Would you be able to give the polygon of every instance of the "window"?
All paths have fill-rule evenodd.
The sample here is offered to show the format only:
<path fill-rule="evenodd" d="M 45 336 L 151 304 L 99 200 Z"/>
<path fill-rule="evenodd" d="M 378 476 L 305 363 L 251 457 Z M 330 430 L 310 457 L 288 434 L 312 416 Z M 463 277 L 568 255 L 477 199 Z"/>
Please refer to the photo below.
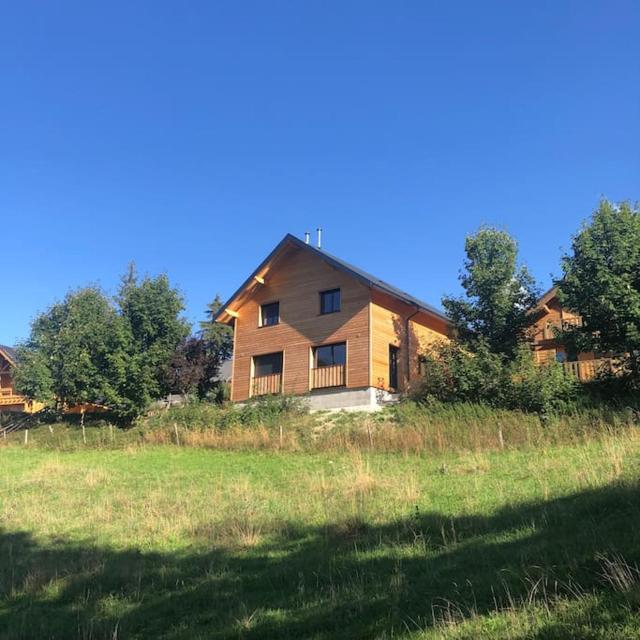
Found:
<path fill-rule="evenodd" d="M 253 359 L 254 363 L 254 377 L 259 377 L 282 373 L 283 353 L 281 352 L 280 352 L 256 356 Z"/>
<path fill-rule="evenodd" d="M 261 305 L 260 322 L 260 326 L 268 326 L 275 325 L 279 323 L 279 302 L 274 302 L 270 303 Z"/>
<path fill-rule="evenodd" d="M 346 364 L 346 343 L 339 343 L 337 344 L 320 346 L 314 348 L 314 366 L 317 368 Z"/>
<path fill-rule="evenodd" d="M 340 288 L 326 291 L 320 293 L 320 314 L 326 314 L 340 311 L 341 307 L 341 301 Z"/>

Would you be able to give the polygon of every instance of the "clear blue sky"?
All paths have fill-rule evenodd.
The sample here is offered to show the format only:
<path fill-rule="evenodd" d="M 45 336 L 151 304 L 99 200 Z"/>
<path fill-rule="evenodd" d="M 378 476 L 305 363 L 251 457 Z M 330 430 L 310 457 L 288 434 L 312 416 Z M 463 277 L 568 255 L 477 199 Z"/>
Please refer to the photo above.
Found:
<path fill-rule="evenodd" d="M 613 200 L 640 199 L 640 3 L 632 1 L 520 2 L 326 2 L 29 2 L 5 2 L 0 12 L 0 206 L 3 275 L 0 308 L 0 343 L 12 343 L 27 336 L 30 320 L 70 288 L 96 282 L 111 292 L 131 259 L 146 273 L 166 272 L 185 295 L 188 318 L 197 320 L 214 293 L 230 294 L 283 235 L 325 227 L 325 249 L 437 305 L 444 292 L 457 292 L 464 237 L 484 222 L 504 226 L 520 240 L 521 256 L 545 287 L 573 233 L 603 195 Z"/>

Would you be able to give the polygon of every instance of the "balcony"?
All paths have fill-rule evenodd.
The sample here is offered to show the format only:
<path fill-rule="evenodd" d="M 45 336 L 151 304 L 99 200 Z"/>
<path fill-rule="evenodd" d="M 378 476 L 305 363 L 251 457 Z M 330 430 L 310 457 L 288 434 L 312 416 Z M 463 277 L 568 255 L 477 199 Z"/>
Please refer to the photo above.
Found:
<path fill-rule="evenodd" d="M 344 386 L 346 382 L 345 365 L 334 365 L 319 367 L 311 369 L 312 378 L 311 379 L 311 388 L 314 389 L 327 388 Z"/>
<path fill-rule="evenodd" d="M 10 394 L 1 392 L 7 390 L 0 390 L 0 406 L 9 406 L 25 404 L 27 401 L 25 397 L 18 395 L 13 394 L 12 389 Z"/>
<path fill-rule="evenodd" d="M 600 374 L 615 372 L 615 367 L 611 358 L 596 359 L 578 361 L 564 362 L 563 365 L 564 369 L 567 374 L 577 377 L 580 381 L 584 382 L 592 380 Z"/>
<path fill-rule="evenodd" d="M 275 373 L 273 374 L 253 377 L 251 383 L 251 396 L 258 396 L 274 394 L 279 394 L 282 390 L 282 373 Z"/>

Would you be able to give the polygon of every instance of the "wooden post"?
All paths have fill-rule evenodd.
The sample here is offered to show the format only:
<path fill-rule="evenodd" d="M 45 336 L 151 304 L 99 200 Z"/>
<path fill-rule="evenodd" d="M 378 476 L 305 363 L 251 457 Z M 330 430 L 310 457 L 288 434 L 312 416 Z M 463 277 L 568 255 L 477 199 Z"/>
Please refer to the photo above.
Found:
<path fill-rule="evenodd" d="M 498 437 L 501 449 L 505 449 L 504 448 L 505 445 L 502 431 L 502 429 L 501 425 L 498 429 Z"/>
<path fill-rule="evenodd" d="M 114 441 L 114 437 L 113 426 L 110 422 L 109 424 L 110 434 L 110 438 L 112 442 Z"/>
<path fill-rule="evenodd" d="M 174 425 L 174 429 L 176 441 L 176 443 L 179 447 L 180 444 L 179 435 L 178 431 L 177 424 L 175 421 L 173 424 Z"/>
<path fill-rule="evenodd" d="M 281 450 L 283 446 L 283 427 L 281 423 L 279 426 L 279 446 Z"/>
<path fill-rule="evenodd" d="M 28 443 L 29 430 L 27 429 L 26 428 L 25 433 L 24 444 L 27 445 Z"/>
<path fill-rule="evenodd" d="M 367 430 L 369 442 L 370 449 L 373 450 L 373 439 L 370 422 L 367 419 Z"/>
<path fill-rule="evenodd" d="M 86 432 L 84 420 L 85 411 L 84 407 L 82 407 L 81 412 L 81 422 L 82 432 L 83 442 L 86 446 Z"/>

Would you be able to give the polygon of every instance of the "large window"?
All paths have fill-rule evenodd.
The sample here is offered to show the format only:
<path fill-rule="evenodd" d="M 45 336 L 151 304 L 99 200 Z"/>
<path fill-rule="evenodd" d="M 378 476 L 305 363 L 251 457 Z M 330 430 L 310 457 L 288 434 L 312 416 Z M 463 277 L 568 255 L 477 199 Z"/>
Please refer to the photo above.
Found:
<path fill-rule="evenodd" d="M 261 305 L 260 314 L 260 326 L 268 326 L 275 325 L 279 323 L 279 302 L 274 302 L 270 303 Z"/>
<path fill-rule="evenodd" d="M 314 366 L 317 368 L 346 364 L 346 343 L 338 343 L 338 344 L 319 346 L 314 349 Z"/>
<path fill-rule="evenodd" d="M 254 356 L 253 360 L 254 362 L 254 377 L 259 377 L 282 373 L 283 356 L 282 352 L 277 352 L 258 356 Z"/>
<path fill-rule="evenodd" d="M 337 312 L 341 310 L 341 293 L 339 288 L 326 291 L 320 293 L 320 313 L 325 314 Z"/>

